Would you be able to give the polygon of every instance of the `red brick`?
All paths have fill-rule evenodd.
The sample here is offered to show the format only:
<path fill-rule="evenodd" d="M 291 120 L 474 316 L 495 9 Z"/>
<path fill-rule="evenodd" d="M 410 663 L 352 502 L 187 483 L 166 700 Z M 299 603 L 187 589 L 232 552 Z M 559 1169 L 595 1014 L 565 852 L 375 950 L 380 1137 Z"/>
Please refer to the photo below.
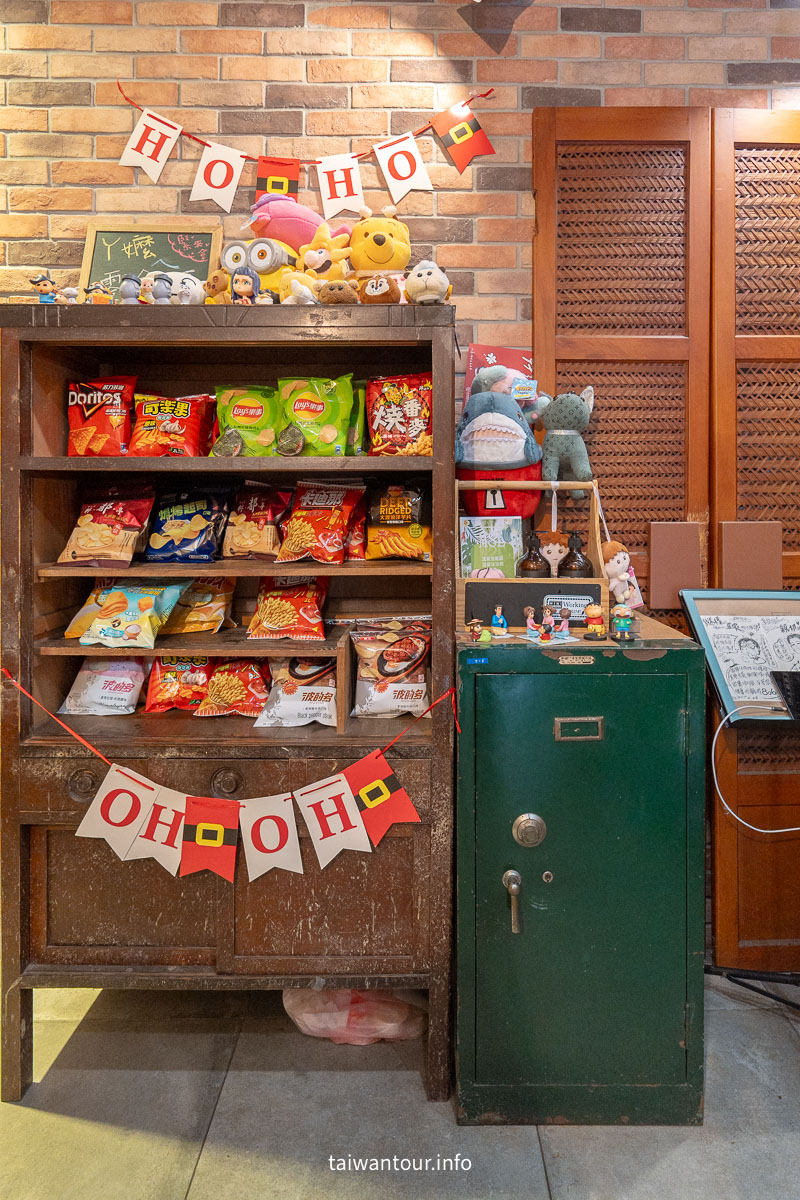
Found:
<path fill-rule="evenodd" d="M 291 29 L 289 30 L 267 30 L 265 38 L 265 49 L 268 54 L 290 54 L 307 55 L 315 58 L 323 55 L 348 54 L 349 48 L 347 31 L 330 31 L 324 34 L 317 31 Z M 354 37 L 371 37 L 372 35 L 355 34 Z M 361 53 L 354 46 L 354 53 Z"/>
<path fill-rule="evenodd" d="M 496 85 L 491 97 L 484 101 L 476 102 L 483 112 L 489 111 L 518 110 L 519 104 L 519 89 L 515 86 L 504 86 Z M 474 89 L 462 83 L 454 84 L 438 85 L 435 90 L 435 110 L 439 111 L 461 101 L 465 100 Z"/>
<path fill-rule="evenodd" d="M 479 117 L 481 124 L 486 130 L 491 140 L 493 136 L 508 135 L 523 136 L 531 130 L 531 117 L 529 112 L 494 112 L 488 110 L 480 112 Z"/>
<path fill-rule="evenodd" d="M 118 0 L 52 0 L 50 10 L 50 23 L 84 24 L 95 25 L 122 24 L 131 25 L 133 20 L 133 4 Z"/>
<path fill-rule="evenodd" d="M 12 157 L 34 157 L 38 158 L 65 157 L 75 157 L 86 158 L 92 154 L 92 137 L 74 135 L 39 133 L 12 134 L 9 138 L 9 151 Z M 11 182 L 7 177 L 5 182 Z"/>
<path fill-rule="evenodd" d="M 0 75 L 30 78 L 45 78 L 47 74 L 47 54 L 0 52 Z"/>
<path fill-rule="evenodd" d="M 495 344 L 526 349 L 531 346 L 532 331 L 530 322 L 498 324 L 482 322 L 477 325 L 477 342 L 481 344 Z"/>
<path fill-rule="evenodd" d="M 98 187 L 134 184 L 133 168 L 116 164 L 100 163 L 93 160 L 84 162 L 76 161 L 53 162 L 50 167 L 53 186 L 80 184 Z"/>
<path fill-rule="evenodd" d="M 655 85 L 723 85 L 725 69 L 722 64 L 712 63 L 658 63 L 644 63 L 644 73 L 645 83 Z"/>
<path fill-rule="evenodd" d="M 521 58 L 545 58 L 553 60 L 564 58 L 600 58 L 602 54 L 602 39 L 599 35 L 589 34 L 560 33 L 551 35 L 545 34 L 535 34 L 523 35 L 521 39 Z M 607 38 L 606 43 L 616 39 Z"/>
<path fill-rule="evenodd" d="M 357 4 L 317 9 L 309 12 L 307 22 L 310 27 L 318 25 L 350 29 L 384 29 L 389 27 L 389 8 Z"/>
<path fill-rule="evenodd" d="M 352 82 L 357 83 L 386 81 L 388 74 L 388 64 L 385 59 L 377 58 L 313 59 L 307 60 L 307 74 L 309 83 L 321 83 Z"/>
<path fill-rule="evenodd" d="M 678 87 L 670 88 L 624 87 L 622 88 L 606 88 L 604 97 L 605 105 L 610 106 L 633 106 L 637 105 L 664 106 L 682 106 L 685 102 L 685 89 Z"/>
<path fill-rule="evenodd" d="M 235 82 L 195 83 L 183 82 L 181 86 L 180 102 L 182 106 L 210 106 L 214 108 L 236 107 L 261 108 L 263 92 L 260 84 L 255 82 Z"/>
<path fill-rule="evenodd" d="M 123 132 L 130 132 L 134 123 L 134 110 L 129 107 L 125 109 L 117 107 L 106 109 L 100 107 L 90 108 L 51 108 L 50 113 L 50 128 L 52 132 L 96 132 L 100 133 Z"/>
<path fill-rule="evenodd" d="M 51 25 L 17 25 L 8 27 L 8 45 L 10 49 L 46 49 L 69 50 L 90 50 L 92 46 L 92 31 L 88 28 L 67 28 Z"/>
<path fill-rule="evenodd" d="M 670 37 L 627 36 L 629 37 L 606 37 L 605 42 L 605 58 L 610 59 L 630 59 L 645 60 L 658 59 L 683 60 L 685 56 L 684 38 Z"/>
<path fill-rule="evenodd" d="M 690 88 L 688 103 L 695 106 L 710 107 L 741 107 L 768 108 L 768 94 L 767 90 L 731 89 L 716 89 Z"/>
<path fill-rule="evenodd" d="M 584 62 L 580 61 L 562 61 L 559 65 L 559 83 L 583 85 L 631 84 L 641 81 L 641 64 L 637 62 L 621 61 Z"/>
<path fill-rule="evenodd" d="M 64 211 L 91 211 L 93 194 L 91 188 L 47 187 L 12 187 L 9 192 L 10 210 L 36 211 L 55 210 Z"/>
<path fill-rule="evenodd" d="M 669 35 L 688 34 L 721 34 L 723 30 L 723 14 L 718 11 L 711 12 L 659 10 L 649 11 L 645 9 L 643 13 L 643 29 L 646 34 L 665 34 Z"/>
<path fill-rule="evenodd" d="M 30 238 L 47 237 L 47 217 L 39 214 L 0 214 L 0 237 L 19 238 Z"/>
<path fill-rule="evenodd" d="M 352 52 L 354 56 L 375 57 L 385 56 L 390 57 L 434 57 L 434 38 L 430 34 L 397 31 L 386 33 L 374 33 L 354 32 L 352 36 Z M 440 53 L 445 53 L 440 44 Z"/>
<path fill-rule="evenodd" d="M 145 95 L 140 82 L 128 79 L 121 79 L 120 84 L 125 93 L 139 103 L 146 104 L 155 108 L 160 112 L 162 106 L 174 106 L 178 104 L 178 85 L 170 82 L 148 82 Z M 100 105 L 127 105 L 127 102 L 121 94 L 115 80 L 114 82 L 99 82 L 95 84 L 95 104 Z"/>
<path fill-rule="evenodd" d="M 8 106 L 4 109 L 2 119 L 3 125 L 7 131 L 46 131 L 48 126 L 48 111 L 44 109 L 26 108 Z"/>
<path fill-rule="evenodd" d="M 116 54 L 61 54 L 55 53 L 50 56 L 50 74 L 52 78 L 86 78 L 93 80 L 100 78 L 117 78 L 131 75 L 132 61 L 130 55 Z"/>
<path fill-rule="evenodd" d="M 797 33 L 800 22 L 800 15 L 795 8 L 787 8 L 783 10 L 772 9 L 763 13 L 727 11 L 725 26 L 726 32 L 730 35 L 741 35 L 752 36 L 762 34 L 767 36 L 774 35 L 792 35 Z"/>
<path fill-rule="evenodd" d="M 157 79 L 169 76 L 181 79 L 217 79 L 219 72 L 219 59 L 211 56 L 195 56 L 183 54 L 173 54 L 171 55 L 141 55 L 136 57 L 135 66 L 137 79 Z"/>
<path fill-rule="evenodd" d="M 516 267 L 516 247 L 511 245 L 498 246 L 494 245 L 485 246 L 479 245 L 445 245 L 438 248 L 437 255 L 437 262 L 445 270 L 450 267 L 481 268 L 492 268 L 497 269 Z"/>
<path fill-rule="evenodd" d="M 222 59 L 222 78 L 226 80 L 258 80 L 268 82 L 300 82 L 304 79 L 303 71 L 304 63 L 302 58 L 267 56 L 230 56 Z M 309 88 L 308 99 L 313 93 Z"/>
<path fill-rule="evenodd" d="M 517 302 L 515 297 L 499 295 L 494 295 L 488 304 L 485 296 L 467 296 L 455 298 L 458 319 L 469 320 L 479 320 L 486 317 L 489 312 L 495 320 L 508 321 L 515 321 L 517 314 Z M 530 278 L 528 282 L 530 288 Z"/>
<path fill-rule="evenodd" d="M 95 156 L 98 160 L 103 159 L 119 159 L 125 147 L 127 140 L 127 135 L 107 136 L 98 136 L 95 139 Z"/>
<path fill-rule="evenodd" d="M 483 271 L 476 276 L 478 293 L 500 294 L 509 293 L 528 295 L 531 290 L 531 275 L 529 270 L 520 269 L 520 270 L 495 271 L 489 270 Z"/>
<path fill-rule="evenodd" d="M 443 193 L 437 196 L 437 211 L 443 215 L 514 215 L 517 210 L 517 193 L 493 193 L 456 192 L 451 194 Z"/>
<path fill-rule="evenodd" d="M 47 163 L 41 160 L 21 160 L 17 161 L 7 161 L 2 164 L 2 171 L 3 179 L 6 184 L 43 184 L 47 182 Z M 1 153 L 5 154 L 5 145 L 3 145 Z"/>
<path fill-rule="evenodd" d="M 768 45 L 766 38 L 752 37 L 733 38 L 729 37 L 712 38 L 690 37 L 688 41 L 688 58 L 692 60 L 707 59 L 730 61 L 752 60 L 759 61 L 769 58 Z"/>
<path fill-rule="evenodd" d="M 180 51 L 192 54 L 260 54 L 263 47 L 263 36 L 260 30 L 238 29 L 194 29 L 180 31 Z"/>
<path fill-rule="evenodd" d="M 479 219 L 477 223 L 477 234 L 479 242 L 510 242 L 515 243 L 527 240 L 533 237 L 533 221 L 519 218 L 512 219 Z"/>
<path fill-rule="evenodd" d="M 306 133 L 311 136 L 318 135 L 340 136 L 367 135 L 385 136 L 388 132 L 388 116 L 384 111 L 374 112 L 366 110 L 360 110 L 353 112 L 309 112 L 306 116 Z"/>
<path fill-rule="evenodd" d="M 177 205 L 177 194 L 174 189 L 158 186 L 156 187 L 137 187 L 130 189 L 112 189 L 99 191 L 96 198 L 97 212 L 114 212 L 118 213 L 139 212 L 154 212 L 175 213 Z"/>
<path fill-rule="evenodd" d="M 179 8 L 174 3 L 146 2 L 137 4 L 137 20 L 140 25 L 174 25 L 179 15 L 179 26 L 218 26 L 219 10 L 217 3 L 186 2 L 181 0 Z"/>
<path fill-rule="evenodd" d="M 438 44 L 438 54 L 455 57 L 495 57 L 499 56 L 511 58 L 517 55 L 520 41 L 516 35 L 498 41 L 496 50 L 492 48 L 482 36 L 476 33 L 444 33 L 439 35 Z M 535 40 L 535 35 L 531 35 L 523 40 Z"/>
<path fill-rule="evenodd" d="M 49 219 L 49 236 L 54 239 L 85 239 L 88 225 L 88 217 L 69 214 L 65 215 L 59 214 L 52 214 Z"/>
<path fill-rule="evenodd" d="M 177 48 L 177 34 L 175 29 L 147 29 L 137 26 L 130 29 L 115 28 L 94 30 L 94 51 L 109 51 L 145 53 L 175 52 Z"/>
<path fill-rule="evenodd" d="M 384 85 L 358 85 L 351 89 L 351 104 L 354 109 L 369 108 L 390 108 L 394 110 L 411 106 L 422 109 L 433 109 L 435 105 L 433 86 L 386 84 Z M 312 101 L 314 96 L 312 91 L 311 95 Z"/>
<path fill-rule="evenodd" d="M 800 58 L 800 37 L 774 37 L 771 41 L 771 57 L 774 59 L 795 59 Z M 797 26 L 800 27 L 800 21 Z"/>

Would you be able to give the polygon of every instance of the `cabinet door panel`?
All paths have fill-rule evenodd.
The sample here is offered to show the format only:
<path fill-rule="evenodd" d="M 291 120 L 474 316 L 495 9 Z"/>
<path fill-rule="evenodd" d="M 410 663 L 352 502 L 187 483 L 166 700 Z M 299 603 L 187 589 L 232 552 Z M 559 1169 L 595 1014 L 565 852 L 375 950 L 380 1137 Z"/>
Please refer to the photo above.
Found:
<path fill-rule="evenodd" d="M 684 1082 L 686 1075 L 684 1012 L 686 1000 L 686 841 L 685 676 L 611 674 L 580 679 L 553 675 L 479 676 L 476 681 L 476 717 L 481 732 L 476 766 L 476 1081 L 499 1084 L 595 1084 Z M 523 812 L 536 812 L 548 825 L 545 840 L 535 848 L 520 847 L 512 838 L 512 821 Z M 510 901 L 501 879 L 508 868 L 521 873 L 521 933 L 512 933 Z M 509 736 L 508 713 L 518 714 L 515 736 Z M 653 714 L 651 728 L 634 717 L 644 712 Z"/>

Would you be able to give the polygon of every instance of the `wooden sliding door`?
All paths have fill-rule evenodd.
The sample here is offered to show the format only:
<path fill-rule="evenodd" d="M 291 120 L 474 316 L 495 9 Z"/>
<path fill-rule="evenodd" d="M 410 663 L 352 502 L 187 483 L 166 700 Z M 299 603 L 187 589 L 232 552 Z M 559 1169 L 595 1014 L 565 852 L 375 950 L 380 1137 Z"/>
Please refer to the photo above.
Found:
<path fill-rule="evenodd" d="M 710 112 L 699 109 L 562 108 L 534 110 L 533 181 L 536 203 L 536 230 L 533 246 L 533 335 L 535 372 L 545 392 L 594 384 L 596 404 L 587 442 L 611 532 L 628 546 L 646 596 L 648 531 L 650 520 L 700 521 L 704 539 L 708 528 L 710 153 Z"/>

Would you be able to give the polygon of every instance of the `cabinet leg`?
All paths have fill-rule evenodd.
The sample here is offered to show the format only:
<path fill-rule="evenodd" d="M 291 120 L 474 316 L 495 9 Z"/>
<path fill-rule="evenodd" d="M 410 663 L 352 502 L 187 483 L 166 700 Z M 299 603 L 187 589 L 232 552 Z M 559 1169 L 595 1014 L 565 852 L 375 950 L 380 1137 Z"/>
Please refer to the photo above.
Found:
<path fill-rule="evenodd" d="M 0 1099 L 4 1102 L 19 1101 L 32 1081 L 33 1055 L 33 990 L 13 987 L 3 996 L 2 1021 L 2 1079 L 0 1089 Z"/>
<path fill-rule="evenodd" d="M 432 984 L 429 990 L 429 1015 L 427 1043 L 426 1079 L 425 1084 L 428 1101 L 444 1101 L 448 1099 L 451 1091 L 451 1057 L 450 1034 L 450 1000 L 449 989 L 445 986 Z"/>

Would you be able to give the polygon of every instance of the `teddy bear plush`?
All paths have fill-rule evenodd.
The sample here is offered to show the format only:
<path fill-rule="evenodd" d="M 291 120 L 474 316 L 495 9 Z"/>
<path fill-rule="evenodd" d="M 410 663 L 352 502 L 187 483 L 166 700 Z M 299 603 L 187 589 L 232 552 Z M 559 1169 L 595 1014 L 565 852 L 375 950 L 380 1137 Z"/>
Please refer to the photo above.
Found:
<path fill-rule="evenodd" d="M 581 481 L 590 481 L 593 476 L 582 434 L 588 426 L 594 403 L 594 389 L 590 385 L 579 394 L 567 392 L 553 398 L 541 393 L 537 401 L 537 427 L 545 430 L 542 463 L 542 479 L 556 481 L 559 477 Z M 575 498 L 582 498 L 585 492 L 573 489 L 572 494 Z"/>
<path fill-rule="evenodd" d="M 334 305 L 344 304 L 348 305 L 360 303 L 357 288 L 347 280 L 327 280 L 316 286 L 316 295 L 320 304 L 330 304 Z"/>
<path fill-rule="evenodd" d="M 204 304 L 214 304 L 231 305 L 231 298 L 229 292 L 230 277 L 227 271 L 220 268 L 210 273 L 206 281 L 203 285 L 203 290 L 206 294 Z"/>
<path fill-rule="evenodd" d="M 400 303 L 402 299 L 402 293 L 396 280 L 390 276 L 375 275 L 364 281 L 360 290 L 360 299 L 362 304 L 391 304 Z"/>

